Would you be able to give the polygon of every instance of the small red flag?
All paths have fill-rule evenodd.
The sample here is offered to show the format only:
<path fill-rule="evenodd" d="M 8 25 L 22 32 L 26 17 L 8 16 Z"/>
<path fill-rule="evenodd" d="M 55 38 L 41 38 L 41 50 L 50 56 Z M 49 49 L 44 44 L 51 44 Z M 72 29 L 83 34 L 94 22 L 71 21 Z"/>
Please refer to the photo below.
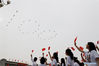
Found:
<path fill-rule="evenodd" d="M 83 51 L 84 48 L 82 46 L 78 47 Z"/>
<path fill-rule="evenodd" d="M 34 51 L 35 50 L 32 50 L 32 54 Z"/>
<path fill-rule="evenodd" d="M 75 43 L 77 40 L 77 36 L 74 41 Z"/>
<path fill-rule="evenodd" d="M 83 53 L 83 56 L 85 56 L 85 53 Z"/>
<path fill-rule="evenodd" d="M 50 50 L 50 46 L 49 45 L 48 50 Z"/>
<path fill-rule="evenodd" d="M 46 54 L 46 58 L 48 55 L 49 54 Z"/>
<path fill-rule="evenodd" d="M 73 47 L 70 48 L 74 51 L 75 51 L 75 48 Z"/>
<path fill-rule="evenodd" d="M 99 44 L 99 41 L 97 41 L 97 44 Z"/>
<path fill-rule="evenodd" d="M 45 51 L 47 49 L 43 48 L 42 51 Z"/>

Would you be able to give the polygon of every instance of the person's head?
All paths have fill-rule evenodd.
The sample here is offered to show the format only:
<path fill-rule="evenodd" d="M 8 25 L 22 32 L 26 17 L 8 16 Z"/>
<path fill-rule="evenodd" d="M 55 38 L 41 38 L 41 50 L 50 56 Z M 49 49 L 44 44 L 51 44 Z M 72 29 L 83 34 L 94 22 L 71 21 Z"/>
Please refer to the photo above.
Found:
<path fill-rule="evenodd" d="M 38 61 L 37 60 L 37 57 L 34 57 L 34 62 Z"/>
<path fill-rule="evenodd" d="M 63 63 L 64 65 L 65 66 L 65 59 L 63 58 L 61 58 L 61 66 L 62 66 Z"/>
<path fill-rule="evenodd" d="M 96 52 L 96 48 L 93 42 L 89 42 L 87 43 L 88 47 L 89 52 L 90 51 L 95 50 Z"/>
<path fill-rule="evenodd" d="M 41 57 L 40 62 L 42 64 L 44 64 L 46 61 L 44 57 Z"/>
<path fill-rule="evenodd" d="M 61 58 L 61 63 L 64 63 L 65 61 L 65 59 L 63 58 Z"/>
<path fill-rule="evenodd" d="M 58 57 L 58 53 L 56 52 L 53 53 L 53 58 L 56 59 L 57 62 L 59 62 Z"/>
<path fill-rule="evenodd" d="M 74 56 L 71 50 L 68 48 L 67 50 L 66 48 L 65 54 L 69 56 L 70 56 L 70 57 L 73 61 L 74 57 Z"/>

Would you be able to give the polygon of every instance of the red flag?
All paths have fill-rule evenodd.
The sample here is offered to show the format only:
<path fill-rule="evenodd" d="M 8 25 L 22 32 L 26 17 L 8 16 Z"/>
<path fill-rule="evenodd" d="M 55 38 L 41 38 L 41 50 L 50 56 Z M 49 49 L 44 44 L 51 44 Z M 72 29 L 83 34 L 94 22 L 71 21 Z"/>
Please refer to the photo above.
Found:
<path fill-rule="evenodd" d="M 97 44 L 99 44 L 99 41 L 97 41 Z"/>
<path fill-rule="evenodd" d="M 50 50 L 50 46 L 49 45 L 48 50 Z"/>
<path fill-rule="evenodd" d="M 34 51 L 35 50 L 32 50 L 32 54 Z"/>
<path fill-rule="evenodd" d="M 70 48 L 74 51 L 75 51 L 75 48 L 73 47 Z"/>
<path fill-rule="evenodd" d="M 49 54 L 46 54 L 46 58 L 48 55 Z"/>
<path fill-rule="evenodd" d="M 75 43 L 77 40 L 77 36 L 74 41 Z"/>
<path fill-rule="evenodd" d="M 43 48 L 42 51 L 45 51 L 47 49 Z"/>
<path fill-rule="evenodd" d="M 79 48 L 83 51 L 84 48 L 80 46 Z"/>
<path fill-rule="evenodd" d="M 83 53 L 83 56 L 85 56 L 85 53 Z"/>

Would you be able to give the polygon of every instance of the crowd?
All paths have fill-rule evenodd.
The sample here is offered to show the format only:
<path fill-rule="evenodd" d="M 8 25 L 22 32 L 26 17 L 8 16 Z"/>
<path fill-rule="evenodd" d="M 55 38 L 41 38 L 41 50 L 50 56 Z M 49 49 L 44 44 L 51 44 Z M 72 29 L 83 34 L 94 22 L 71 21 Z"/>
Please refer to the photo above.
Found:
<path fill-rule="evenodd" d="M 48 58 L 44 57 L 44 53 L 41 55 L 43 55 L 40 59 L 40 64 L 38 65 L 36 61 L 37 61 L 37 57 L 32 57 L 32 56 L 31 54 L 31 59 L 33 63 L 33 66 L 48 66 L 46 65 L 53 66 L 99 66 L 99 55 L 97 51 L 99 51 L 98 45 L 97 47 L 93 42 L 88 42 L 86 46 L 86 50 L 87 49 L 89 50 L 87 52 L 82 50 L 77 46 L 76 41 L 74 41 L 74 44 L 77 49 L 81 52 L 81 55 L 82 61 L 79 61 L 77 57 L 75 57 L 71 49 L 69 48 L 66 49 L 65 52 L 66 57 L 65 58 L 61 58 L 61 59 L 59 62 L 58 53 L 56 52 L 54 52 L 52 57 L 50 51 L 48 51 L 49 56 L 51 61 L 50 63 L 47 63 L 47 59 Z"/>

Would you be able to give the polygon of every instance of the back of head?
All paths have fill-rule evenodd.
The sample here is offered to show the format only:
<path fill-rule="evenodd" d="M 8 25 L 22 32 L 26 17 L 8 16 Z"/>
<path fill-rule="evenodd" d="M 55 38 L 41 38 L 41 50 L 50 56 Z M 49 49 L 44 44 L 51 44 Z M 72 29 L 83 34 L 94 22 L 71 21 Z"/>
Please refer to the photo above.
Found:
<path fill-rule="evenodd" d="M 37 57 L 34 57 L 34 62 L 38 61 L 37 60 Z"/>
<path fill-rule="evenodd" d="M 42 64 L 46 63 L 44 62 L 46 61 L 44 57 L 41 57 L 40 62 Z"/>
<path fill-rule="evenodd" d="M 93 42 L 88 42 L 89 50 L 90 51 L 95 50 L 96 52 L 96 48 Z"/>
<path fill-rule="evenodd" d="M 65 59 L 63 58 L 61 58 L 61 66 L 62 66 L 63 63 L 64 65 L 65 66 Z"/>
<path fill-rule="evenodd" d="M 70 48 L 66 49 L 65 53 L 69 56 L 70 56 L 71 60 L 75 59 L 74 58 L 74 56 L 71 50 L 69 49 Z"/>
<path fill-rule="evenodd" d="M 58 57 L 58 53 L 54 52 L 56 53 L 53 53 L 53 58 L 56 59 L 57 62 L 59 62 Z"/>

